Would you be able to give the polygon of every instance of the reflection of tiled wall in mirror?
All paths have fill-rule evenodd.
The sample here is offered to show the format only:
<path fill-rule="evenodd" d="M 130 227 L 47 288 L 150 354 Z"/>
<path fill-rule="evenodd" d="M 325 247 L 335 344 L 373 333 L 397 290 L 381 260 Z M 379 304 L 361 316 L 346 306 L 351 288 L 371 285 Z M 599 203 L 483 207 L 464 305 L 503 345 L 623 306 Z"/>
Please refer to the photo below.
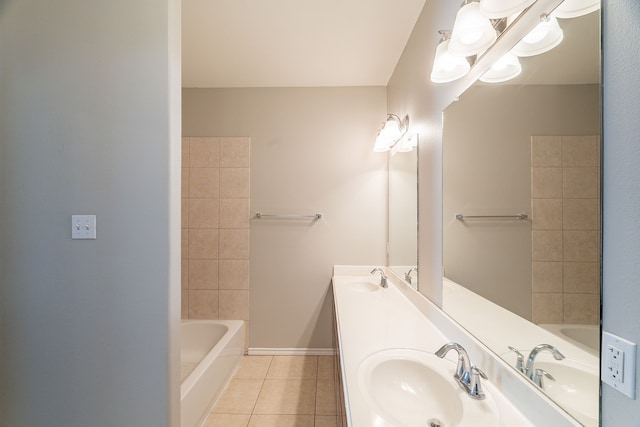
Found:
<path fill-rule="evenodd" d="M 535 136 L 531 138 L 532 229 L 532 321 L 539 323 L 598 324 L 600 307 L 600 141 L 597 136 Z"/>
<path fill-rule="evenodd" d="M 182 318 L 197 319 L 224 319 L 249 320 L 249 249 L 250 193 L 250 138 L 183 137 L 182 145 Z"/>

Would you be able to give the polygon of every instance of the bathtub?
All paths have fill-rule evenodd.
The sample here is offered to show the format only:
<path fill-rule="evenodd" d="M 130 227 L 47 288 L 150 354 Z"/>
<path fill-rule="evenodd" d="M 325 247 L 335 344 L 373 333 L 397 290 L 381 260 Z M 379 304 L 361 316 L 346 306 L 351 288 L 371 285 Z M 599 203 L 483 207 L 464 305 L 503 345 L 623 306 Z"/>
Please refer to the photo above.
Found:
<path fill-rule="evenodd" d="M 540 324 L 539 326 L 553 333 L 587 351 L 593 354 L 598 355 L 600 351 L 600 329 L 599 325 L 560 324 Z"/>
<path fill-rule="evenodd" d="M 181 325 L 181 427 L 196 427 L 201 426 L 222 390 L 233 374 L 244 353 L 244 322 L 237 320 L 184 320 Z"/>

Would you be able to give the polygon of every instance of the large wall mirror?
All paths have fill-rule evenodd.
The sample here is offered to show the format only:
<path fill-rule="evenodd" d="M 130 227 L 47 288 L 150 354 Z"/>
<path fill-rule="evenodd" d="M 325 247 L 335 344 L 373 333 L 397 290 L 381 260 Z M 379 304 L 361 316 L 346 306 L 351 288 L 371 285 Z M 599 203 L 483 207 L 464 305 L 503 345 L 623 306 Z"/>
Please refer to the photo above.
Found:
<path fill-rule="evenodd" d="M 388 218 L 388 266 L 407 281 L 411 286 L 417 289 L 418 283 L 417 259 L 418 209 L 417 205 L 418 159 L 418 149 L 417 145 L 409 151 L 399 151 L 390 153 L 388 161 L 388 187 L 389 195 Z M 406 137 L 416 139 L 415 144 L 417 144 L 418 135 L 407 135 Z"/>
<path fill-rule="evenodd" d="M 543 379 L 536 386 L 585 426 L 598 426 L 599 381 L 600 269 L 600 178 L 600 12 L 593 12 L 580 17 L 559 20 L 564 34 L 563 43 L 547 53 L 521 59 L 523 71 L 519 78 L 500 84 L 475 83 L 443 112 L 443 309 L 508 363 L 516 369 L 518 351 L 526 359 L 535 346 L 543 343 L 556 347 L 566 358 L 557 361 L 551 351 L 541 351 L 536 360 Z"/>

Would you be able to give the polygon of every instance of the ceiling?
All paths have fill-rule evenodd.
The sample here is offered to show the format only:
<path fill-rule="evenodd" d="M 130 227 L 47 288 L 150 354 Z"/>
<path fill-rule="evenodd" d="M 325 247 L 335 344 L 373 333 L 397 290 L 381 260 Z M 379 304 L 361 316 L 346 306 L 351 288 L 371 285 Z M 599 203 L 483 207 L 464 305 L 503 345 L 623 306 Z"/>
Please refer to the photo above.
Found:
<path fill-rule="evenodd" d="M 182 0 L 182 61 L 183 87 L 214 88 L 249 87 L 382 86 L 386 86 L 408 40 L 425 0 Z"/>

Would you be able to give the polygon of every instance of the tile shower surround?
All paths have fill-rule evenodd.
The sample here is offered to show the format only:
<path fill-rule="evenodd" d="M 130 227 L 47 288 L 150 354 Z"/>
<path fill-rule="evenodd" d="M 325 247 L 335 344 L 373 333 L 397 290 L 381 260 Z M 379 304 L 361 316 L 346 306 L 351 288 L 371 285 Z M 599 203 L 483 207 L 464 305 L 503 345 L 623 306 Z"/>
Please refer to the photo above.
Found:
<path fill-rule="evenodd" d="M 249 320 L 249 237 L 250 203 L 250 138 L 182 137 L 182 319 L 222 319 Z"/>
<path fill-rule="evenodd" d="M 535 136 L 531 138 L 532 222 L 532 320 L 537 323 L 597 324 L 599 320 L 600 282 L 600 136 Z"/>

